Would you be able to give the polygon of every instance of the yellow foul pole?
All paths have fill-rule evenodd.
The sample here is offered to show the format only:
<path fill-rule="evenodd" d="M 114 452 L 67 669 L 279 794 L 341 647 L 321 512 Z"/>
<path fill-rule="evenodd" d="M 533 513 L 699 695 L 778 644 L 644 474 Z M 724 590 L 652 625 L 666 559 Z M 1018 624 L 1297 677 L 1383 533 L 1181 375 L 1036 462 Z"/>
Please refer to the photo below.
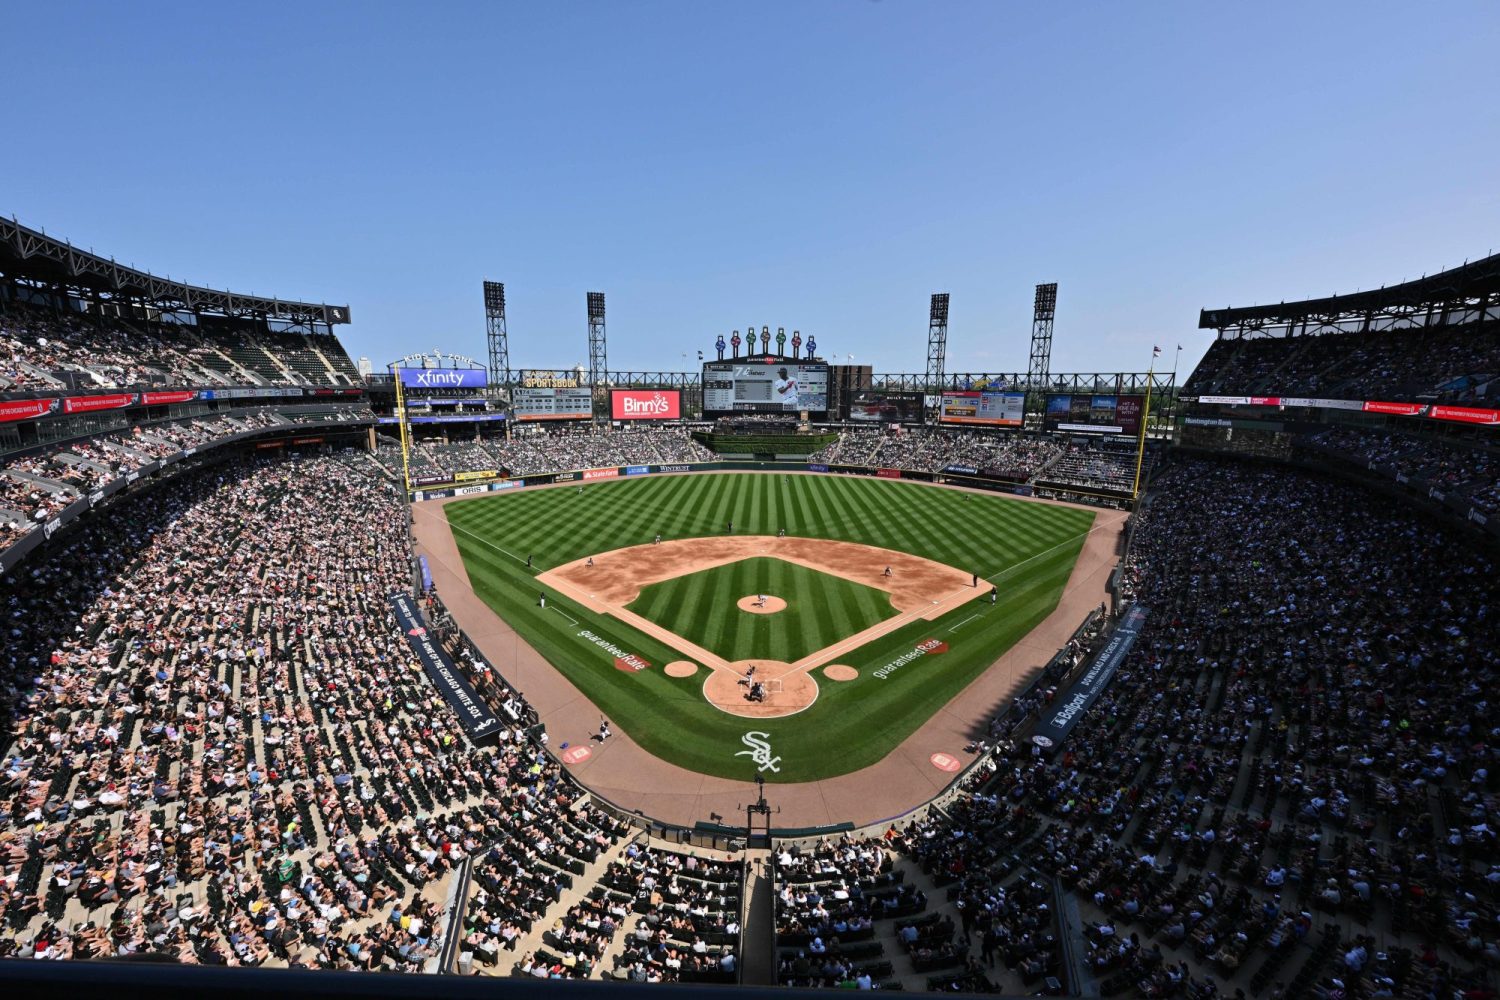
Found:
<path fill-rule="evenodd" d="M 411 489 L 411 481 L 409 469 L 409 447 L 407 413 L 404 399 L 404 395 L 399 366 L 395 368 L 398 424 L 400 439 L 404 489 L 409 493 Z"/>
<path fill-rule="evenodd" d="M 1147 391 L 1141 416 L 1138 443 L 1138 451 L 1133 490 L 1133 499 L 1138 499 L 1146 438 L 1147 426 L 1149 418 L 1154 368 L 1155 352 L 1148 368 Z"/>

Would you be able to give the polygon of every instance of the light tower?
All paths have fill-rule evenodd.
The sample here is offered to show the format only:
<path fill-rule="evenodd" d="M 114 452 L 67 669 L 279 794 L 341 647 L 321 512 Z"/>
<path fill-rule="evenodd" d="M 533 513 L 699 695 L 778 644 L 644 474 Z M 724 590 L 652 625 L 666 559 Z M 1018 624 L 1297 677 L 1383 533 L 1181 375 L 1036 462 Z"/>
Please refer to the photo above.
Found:
<path fill-rule="evenodd" d="M 596 422 L 608 422 L 606 337 L 605 324 L 605 295 L 601 292 L 588 292 L 586 298 L 587 310 L 589 358 L 589 374 Z"/>
<path fill-rule="evenodd" d="M 484 303 L 486 319 L 490 374 L 492 384 L 503 387 L 509 387 L 511 378 L 506 321 L 505 288 L 503 283 L 485 280 L 483 284 Z"/>
<path fill-rule="evenodd" d="M 1028 372 L 1028 389 L 1035 391 L 1044 391 L 1050 379 L 1050 360 L 1057 290 L 1056 282 L 1035 285 L 1034 314 Z"/>
<path fill-rule="evenodd" d="M 945 377 L 946 347 L 950 297 L 948 293 L 935 293 L 931 295 L 925 392 L 940 393 L 943 389 L 943 382 Z"/>

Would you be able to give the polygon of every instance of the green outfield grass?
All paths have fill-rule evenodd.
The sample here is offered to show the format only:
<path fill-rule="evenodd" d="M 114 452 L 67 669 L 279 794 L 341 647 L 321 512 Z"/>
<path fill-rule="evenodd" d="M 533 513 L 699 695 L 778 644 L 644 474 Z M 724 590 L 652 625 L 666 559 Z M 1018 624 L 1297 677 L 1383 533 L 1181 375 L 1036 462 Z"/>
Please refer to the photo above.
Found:
<path fill-rule="evenodd" d="M 639 598 L 627 608 L 729 661 L 758 658 L 792 662 L 897 614 L 885 592 L 774 558 L 753 558 L 644 587 Z M 771 616 L 738 610 L 735 602 L 752 593 L 774 595 L 788 601 L 788 608 Z"/>
<path fill-rule="evenodd" d="M 639 477 L 572 488 L 522 490 L 455 502 L 444 507 L 475 592 L 644 748 L 665 759 L 701 773 L 747 779 L 755 774 L 740 737 L 752 730 L 766 732 L 782 770 L 763 774 L 767 781 L 807 781 L 853 771 L 879 760 L 1054 609 L 1095 516 L 1089 511 L 946 489 L 910 482 L 846 476 L 719 473 Z M 861 672 L 856 682 L 830 683 L 816 670 L 821 692 L 812 707 L 792 717 L 751 721 L 719 711 L 702 698 L 703 673 L 682 680 L 666 677 L 660 668 L 681 655 L 609 616 L 588 611 L 551 592 L 546 610 L 538 607 L 536 573 L 585 556 L 650 541 L 658 531 L 667 539 L 720 534 L 731 519 L 737 534 L 777 534 L 852 541 L 920 555 L 988 578 L 1000 588 L 997 606 L 980 597 L 931 622 L 915 622 L 838 659 Z M 584 632 L 650 661 L 651 669 L 633 673 L 616 670 L 611 656 Z M 946 652 L 917 657 L 880 679 L 874 672 L 929 639 L 948 643 Z M 581 733 L 552 733 L 553 744 L 587 738 Z"/>

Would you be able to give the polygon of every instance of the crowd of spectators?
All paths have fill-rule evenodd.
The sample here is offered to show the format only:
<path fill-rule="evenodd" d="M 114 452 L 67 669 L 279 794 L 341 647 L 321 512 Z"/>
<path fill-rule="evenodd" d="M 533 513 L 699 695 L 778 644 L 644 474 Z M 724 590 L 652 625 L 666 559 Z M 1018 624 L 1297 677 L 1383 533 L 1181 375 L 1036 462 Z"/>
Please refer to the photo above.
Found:
<path fill-rule="evenodd" d="M 906 881 L 904 871 L 894 869 L 894 854 L 882 841 L 846 835 L 837 841 L 821 840 L 805 850 L 785 845 L 777 851 L 773 868 L 776 885 L 775 921 L 778 956 L 778 981 L 786 986 L 870 989 L 879 984 L 892 985 L 893 965 L 876 933 L 884 922 L 906 921 L 898 939 L 913 946 L 914 964 L 920 971 L 939 967 L 935 964 L 920 965 L 920 960 L 930 958 L 931 948 L 946 945 L 934 935 L 906 938 L 906 927 L 924 927 L 933 922 L 923 917 L 928 901 L 925 893 Z"/>
<path fill-rule="evenodd" d="M 632 843 L 620 860 L 612 863 L 601 878 L 594 902 L 627 923 L 623 947 L 613 962 L 613 977 L 634 982 L 735 983 L 740 944 L 741 888 L 745 876 L 744 860 L 715 860 L 664 848 Z"/>
<path fill-rule="evenodd" d="M 1289 338 L 1217 339 L 1184 388 L 1184 394 L 1284 396 L 1362 400 L 1434 400 L 1452 402 L 1492 400 L 1500 391 L 1500 323 L 1483 323 L 1436 329 L 1341 333 Z"/>
<path fill-rule="evenodd" d="M 1138 455 L 1134 448 L 1072 445 L 1037 480 L 1049 484 L 1063 484 L 1089 490 L 1131 493 L 1134 489 Z M 1143 482 L 1149 479 L 1150 466 L 1143 459 L 1141 473 Z M 1154 457 L 1148 452 L 1147 458 Z"/>
<path fill-rule="evenodd" d="M 813 462 L 942 472 L 951 465 L 976 469 L 985 473 L 1024 482 L 1034 476 L 1063 453 L 1063 445 L 1051 437 L 1005 432 L 903 427 L 899 428 L 860 428 L 841 432 L 837 440 L 810 457 Z"/>
<path fill-rule="evenodd" d="M 471 748 L 447 706 L 419 669 L 390 611 L 388 595 L 410 583 L 406 513 L 397 489 L 369 472 L 369 458 L 348 454 L 231 463 L 194 471 L 100 511 L 75 536 L 0 585 L 0 599 L 15 624 L 0 685 L 5 757 L 0 782 L 5 818 L 0 838 L 0 954 L 44 958 L 161 953 L 188 962 L 416 971 L 430 966 L 441 943 L 437 924 L 442 882 L 460 859 L 501 841 L 545 843 L 582 795 L 520 727 L 503 730 L 495 747 Z"/>
<path fill-rule="evenodd" d="M 141 424 L 0 459 L 0 549 L 56 515 L 84 495 L 160 459 L 243 432 L 274 427 L 284 423 L 355 419 L 363 414 L 353 408 L 337 408 L 328 412 L 302 413 L 291 419 L 272 409 L 249 409 L 226 413 Z"/>
<path fill-rule="evenodd" d="M 345 351 L 333 336 L 283 332 L 203 329 L 185 325 L 59 315 L 48 310 L 9 303 L 0 318 L 0 391 L 228 385 L 355 384 L 359 378 Z"/>
<path fill-rule="evenodd" d="M 1470 440 L 1439 440 L 1372 428 L 1331 427 L 1308 436 L 1305 441 L 1314 448 L 1338 454 L 1388 470 L 1420 485 L 1440 490 L 1443 494 L 1467 497 L 1475 507 L 1487 512 L 1500 511 L 1500 455 Z"/>
<path fill-rule="evenodd" d="M 941 814 L 900 830 L 893 841 L 936 878 L 956 885 L 971 943 L 988 916 L 996 953 L 1031 975 L 1048 974 L 1056 962 L 1037 877 L 1058 878 L 1089 916 L 1087 961 L 1105 994 L 1205 996 L 1237 989 L 1270 996 L 1490 996 L 1490 972 L 1500 960 L 1496 889 L 1500 884 L 1493 693 L 1500 663 L 1492 563 L 1434 523 L 1395 509 L 1360 488 L 1305 474 L 1209 461 L 1182 461 L 1169 471 L 1138 526 L 1126 576 L 1148 618 L 1110 686 L 1054 753 L 1002 731 L 989 762 L 970 776 L 970 790 Z"/>

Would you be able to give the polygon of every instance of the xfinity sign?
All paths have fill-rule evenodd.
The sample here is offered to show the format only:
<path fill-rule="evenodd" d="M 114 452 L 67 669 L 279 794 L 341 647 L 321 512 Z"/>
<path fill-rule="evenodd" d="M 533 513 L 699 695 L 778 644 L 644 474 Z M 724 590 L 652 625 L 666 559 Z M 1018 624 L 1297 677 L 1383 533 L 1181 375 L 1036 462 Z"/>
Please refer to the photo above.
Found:
<path fill-rule="evenodd" d="M 681 390 L 611 390 L 612 418 L 618 420 L 674 420 L 681 418 Z"/>
<path fill-rule="evenodd" d="M 483 369 L 421 368 L 400 367 L 398 371 L 402 386 L 409 388 L 436 389 L 467 389 L 482 388 L 488 386 L 487 371 Z"/>

